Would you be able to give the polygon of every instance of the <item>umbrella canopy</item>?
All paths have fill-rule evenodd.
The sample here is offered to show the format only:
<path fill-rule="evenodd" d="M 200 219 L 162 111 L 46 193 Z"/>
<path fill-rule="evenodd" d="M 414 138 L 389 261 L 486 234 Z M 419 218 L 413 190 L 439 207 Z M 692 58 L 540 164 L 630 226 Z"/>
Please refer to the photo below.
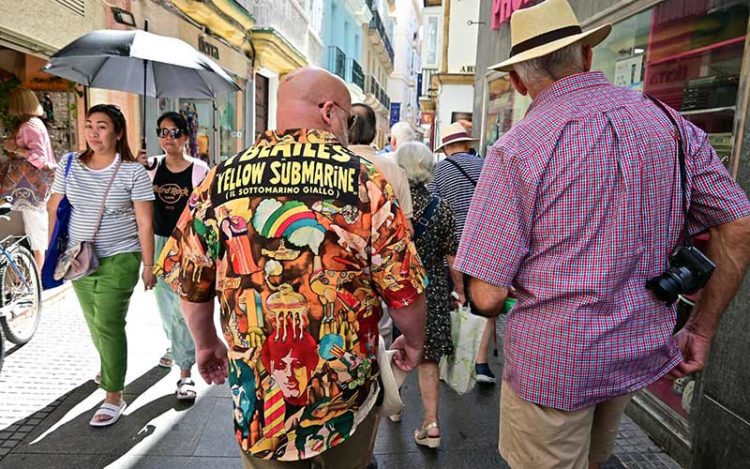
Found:
<path fill-rule="evenodd" d="M 89 87 L 122 91 L 155 97 L 214 98 L 220 94 L 241 89 L 220 66 L 182 40 L 150 33 L 140 30 L 98 30 L 80 37 L 53 55 L 44 70 L 49 73 Z M 144 66 L 145 70 L 145 91 L 144 86 Z"/>

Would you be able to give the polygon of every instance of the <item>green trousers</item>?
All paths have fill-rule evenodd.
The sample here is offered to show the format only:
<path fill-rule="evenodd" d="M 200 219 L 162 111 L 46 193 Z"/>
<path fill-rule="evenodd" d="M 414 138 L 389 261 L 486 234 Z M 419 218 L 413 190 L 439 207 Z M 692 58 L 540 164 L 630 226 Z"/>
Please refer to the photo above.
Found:
<path fill-rule="evenodd" d="M 96 272 L 72 283 L 85 317 L 95 346 L 100 356 L 101 368 L 101 387 L 108 392 L 118 392 L 124 389 L 125 378 L 127 367 L 127 342 L 125 328 L 130 299 L 139 278 L 141 254 L 135 251 L 134 253 L 123 253 L 99 259 L 100 267 Z"/>

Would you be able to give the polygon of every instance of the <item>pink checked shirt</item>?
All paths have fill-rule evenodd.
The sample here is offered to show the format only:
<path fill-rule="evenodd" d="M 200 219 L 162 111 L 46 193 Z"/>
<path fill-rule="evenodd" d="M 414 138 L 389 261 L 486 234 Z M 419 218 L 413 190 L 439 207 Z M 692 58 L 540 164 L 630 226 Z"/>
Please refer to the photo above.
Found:
<path fill-rule="evenodd" d="M 674 131 L 664 114 L 639 92 L 611 86 L 600 71 L 571 76 L 559 81 L 536 97 L 525 118 L 490 149 L 474 196 L 456 260 L 456 269 L 492 284 L 517 289 L 518 304 L 508 318 L 505 336 L 505 378 L 522 399 L 562 410 L 578 409 L 644 388 L 667 373 L 682 360 L 672 336 L 676 312 L 658 301 L 645 287 L 646 280 L 665 271 L 670 253 L 679 240 L 683 217 Z M 687 160 L 691 235 L 750 214 L 750 205 L 745 194 L 727 173 L 701 130 L 682 119 L 682 132 L 689 145 Z"/>

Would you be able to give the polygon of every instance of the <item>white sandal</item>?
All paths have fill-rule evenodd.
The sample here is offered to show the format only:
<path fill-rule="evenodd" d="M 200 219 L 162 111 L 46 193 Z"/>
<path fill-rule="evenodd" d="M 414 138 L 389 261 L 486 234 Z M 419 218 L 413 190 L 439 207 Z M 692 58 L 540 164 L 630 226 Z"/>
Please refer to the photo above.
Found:
<path fill-rule="evenodd" d="M 101 405 L 92 418 L 90 422 L 90 426 L 97 427 L 104 427 L 109 426 L 117 422 L 127 406 L 126 402 L 123 400 L 119 406 L 105 402 Z M 111 418 L 104 420 L 98 420 L 96 419 L 101 416 L 107 416 Z"/>
<path fill-rule="evenodd" d="M 178 400 L 195 400 L 197 396 L 197 392 L 195 388 L 195 382 L 189 377 L 187 378 L 183 378 L 178 381 L 177 384 L 176 396 Z"/>
<path fill-rule="evenodd" d="M 160 359 L 158 363 L 158 366 L 165 368 L 171 368 L 174 364 L 175 362 L 172 353 L 171 347 L 167 348 L 166 352 L 164 354 Z"/>
<path fill-rule="evenodd" d="M 415 442 L 419 445 L 425 446 L 433 449 L 437 449 L 440 445 L 440 435 L 434 436 L 429 436 L 429 431 L 434 428 L 439 430 L 437 422 L 433 422 L 427 425 L 423 425 L 421 429 L 415 430 L 414 434 Z"/>

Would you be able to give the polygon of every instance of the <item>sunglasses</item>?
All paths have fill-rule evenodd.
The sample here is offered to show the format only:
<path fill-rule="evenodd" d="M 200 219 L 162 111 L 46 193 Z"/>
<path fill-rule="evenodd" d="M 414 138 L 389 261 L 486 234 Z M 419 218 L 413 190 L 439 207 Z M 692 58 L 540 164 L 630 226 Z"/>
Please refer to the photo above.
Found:
<path fill-rule="evenodd" d="M 357 121 L 357 115 L 352 113 L 351 111 L 348 111 L 334 101 L 331 101 L 333 105 L 345 112 L 347 115 L 347 122 L 348 130 L 351 131 Z M 318 107 L 322 109 L 326 104 L 325 102 L 318 104 Z"/>
<path fill-rule="evenodd" d="M 170 137 L 173 139 L 177 139 L 183 136 L 185 132 L 179 129 L 157 128 L 156 131 L 157 137 L 161 138 L 165 138 Z"/>

